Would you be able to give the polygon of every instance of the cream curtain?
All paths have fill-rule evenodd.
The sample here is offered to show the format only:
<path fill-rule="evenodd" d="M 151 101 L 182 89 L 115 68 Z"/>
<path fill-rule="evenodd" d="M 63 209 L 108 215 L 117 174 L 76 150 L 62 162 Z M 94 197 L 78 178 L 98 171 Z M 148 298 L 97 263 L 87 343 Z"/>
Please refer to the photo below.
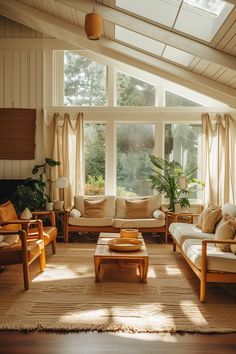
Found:
<path fill-rule="evenodd" d="M 77 116 L 72 119 L 68 113 L 54 113 L 51 117 L 46 112 L 44 122 L 44 131 L 46 156 L 52 158 L 61 162 L 60 166 L 51 169 L 51 186 L 50 195 L 53 200 L 61 200 L 64 196 L 65 203 L 65 207 L 70 207 L 73 203 L 73 197 L 78 194 L 82 194 L 83 190 L 83 177 L 84 173 L 83 158 L 83 113 L 79 112 Z M 63 191 L 59 191 L 54 184 L 59 177 L 67 177 L 69 181 L 69 186 Z"/>
<path fill-rule="evenodd" d="M 222 205 L 227 202 L 235 203 L 235 190 L 236 186 L 235 179 L 235 159 L 236 125 L 236 121 L 228 114 L 221 115 L 217 114 L 214 118 L 210 118 L 209 114 L 202 114 L 203 140 L 203 179 L 206 184 L 204 191 L 204 205 L 212 201 L 218 205 Z"/>

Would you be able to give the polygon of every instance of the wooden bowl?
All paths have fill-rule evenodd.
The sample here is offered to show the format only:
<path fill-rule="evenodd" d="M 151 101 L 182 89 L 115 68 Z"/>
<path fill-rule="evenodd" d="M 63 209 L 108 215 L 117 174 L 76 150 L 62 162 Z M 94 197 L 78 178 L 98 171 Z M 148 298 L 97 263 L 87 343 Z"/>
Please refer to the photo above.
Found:
<path fill-rule="evenodd" d="M 123 252 L 132 251 L 136 251 L 140 250 L 143 244 L 143 241 L 138 239 L 130 238 L 131 239 L 125 238 L 118 238 L 108 241 L 108 245 L 111 250 L 116 251 L 125 251 Z"/>
<path fill-rule="evenodd" d="M 132 228 L 128 229 L 129 228 L 125 229 L 121 229 L 120 232 L 120 237 L 123 238 L 138 238 L 139 234 L 139 233 L 138 229 L 130 229 Z"/>

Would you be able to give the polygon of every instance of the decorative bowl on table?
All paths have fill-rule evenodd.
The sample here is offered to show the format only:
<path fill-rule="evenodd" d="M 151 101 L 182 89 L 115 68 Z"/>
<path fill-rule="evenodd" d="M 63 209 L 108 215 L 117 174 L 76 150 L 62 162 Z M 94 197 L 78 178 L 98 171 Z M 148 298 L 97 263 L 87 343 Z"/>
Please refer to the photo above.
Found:
<path fill-rule="evenodd" d="M 127 228 L 125 228 L 120 230 L 120 237 L 123 238 L 138 238 L 139 234 L 139 230 L 137 229 Z"/>
<path fill-rule="evenodd" d="M 125 251 L 123 252 L 132 251 L 136 251 L 140 250 L 143 244 L 143 241 L 138 239 L 130 238 L 117 238 L 109 241 L 108 240 L 108 245 L 110 249 L 110 250 L 117 251 Z"/>

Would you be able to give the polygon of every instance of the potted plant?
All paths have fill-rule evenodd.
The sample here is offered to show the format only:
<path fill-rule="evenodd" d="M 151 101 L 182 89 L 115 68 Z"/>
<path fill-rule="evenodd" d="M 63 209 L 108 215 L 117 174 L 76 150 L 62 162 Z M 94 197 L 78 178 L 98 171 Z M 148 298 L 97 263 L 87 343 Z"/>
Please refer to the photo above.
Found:
<path fill-rule="evenodd" d="M 175 212 L 175 205 L 179 204 L 181 208 L 185 207 L 190 206 L 189 197 L 190 194 L 193 190 L 198 185 L 204 186 L 204 183 L 197 179 L 193 177 L 193 173 L 198 169 L 196 168 L 190 171 L 185 171 L 179 163 L 175 161 L 169 161 L 160 157 L 150 155 L 150 159 L 155 168 L 153 169 L 153 173 L 150 177 L 152 185 L 152 188 L 156 189 L 160 194 L 169 199 L 169 210 Z"/>
<path fill-rule="evenodd" d="M 12 200 L 16 208 L 18 215 L 27 207 L 31 210 L 36 210 L 41 209 L 46 207 L 46 203 L 50 202 L 50 198 L 46 191 L 46 183 L 51 180 L 46 177 L 48 168 L 51 168 L 55 166 L 60 165 L 60 162 L 49 158 L 45 158 L 44 163 L 39 165 L 35 165 L 32 170 L 32 174 L 35 175 L 35 178 L 27 178 L 23 184 L 18 186 L 16 190 L 13 194 L 13 198 Z"/>

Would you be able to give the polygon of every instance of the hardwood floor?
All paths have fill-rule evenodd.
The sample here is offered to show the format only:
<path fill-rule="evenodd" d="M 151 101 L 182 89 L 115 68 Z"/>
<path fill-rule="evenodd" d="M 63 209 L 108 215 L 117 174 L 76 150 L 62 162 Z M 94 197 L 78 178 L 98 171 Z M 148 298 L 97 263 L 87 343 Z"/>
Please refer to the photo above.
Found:
<path fill-rule="evenodd" d="M 236 352 L 236 333 L 226 334 L 213 334 L 207 335 L 201 334 L 166 334 L 162 333 L 158 334 L 139 334 L 117 333 L 99 333 L 95 332 L 85 333 L 70 333 L 66 334 L 42 332 L 23 333 L 15 332 L 0 332 L 0 354 L 76 354 L 80 353 L 87 354 L 101 353 L 118 354 L 137 354 L 141 353 L 148 354 L 155 353 L 170 354 L 178 354 L 182 353 L 191 354 L 232 354 Z"/>

